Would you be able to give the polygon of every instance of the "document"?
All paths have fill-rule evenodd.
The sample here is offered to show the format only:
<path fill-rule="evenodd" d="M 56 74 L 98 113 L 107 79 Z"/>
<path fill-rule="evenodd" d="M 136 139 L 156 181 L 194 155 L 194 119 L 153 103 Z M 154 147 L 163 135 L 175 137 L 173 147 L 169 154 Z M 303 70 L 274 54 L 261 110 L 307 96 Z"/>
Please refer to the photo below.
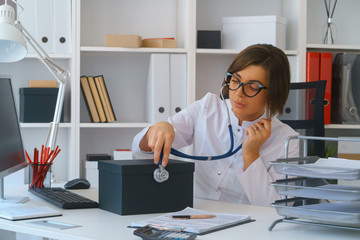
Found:
<path fill-rule="evenodd" d="M 297 176 L 312 177 L 321 178 L 334 179 L 353 180 L 360 179 L 360 161 L 337 158 L 332 158 L 324 159 L 326 158 L 321 158 L 314 163 L 300 165 L 286 164 L 282 164 L 282 174 L 285 174 Z"/>
<path fill-rule="evenodd" d="M 304 205 L 295 207 L 272 205 L 276 208 L 279 215 L 290 217 L 301 218 L 318 221 L 326 223 L 334 223 L 342 225 L 354 225 L 359 226 L 360 222 L 360 202 L 343 202 L 339 202 Z"/>
<path fill-rule="evenodd" d="M 183 210 L 176 212 L 166 214 L 161 216 L 146 220 L 132 223 L 130 227 L 142 227 L 148 225 L 154 226 L 160 228 L 182 230 L 186 232 L 191 232 L 196 233 L 201 235 L 216 231 L 241 224 L 251 222 L 251 217 L 248 215 L 224 214 L 215 213 L 199 210 L 189 207 L 188 207 Z M 171 217 L 177 215 L 215 215 L 215 217 L 203 219 L 174 219 Z"/>

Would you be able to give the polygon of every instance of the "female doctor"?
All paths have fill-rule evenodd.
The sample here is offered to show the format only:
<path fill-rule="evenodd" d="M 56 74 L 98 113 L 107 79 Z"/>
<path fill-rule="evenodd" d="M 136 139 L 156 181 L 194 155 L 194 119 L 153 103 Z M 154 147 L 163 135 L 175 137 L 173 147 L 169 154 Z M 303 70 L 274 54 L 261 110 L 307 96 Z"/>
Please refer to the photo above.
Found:
<path fill-rule="evenodd" d="M 281 114 L 288 96 L 290 84 L 290 71 L 287 56 L 279 49 L 271 45 L 263 44 L 256 44 L 245 49 L 237 55 L 227 70 L 223 83 L 222 94 L 229 97 L 225 101 L 227 105 L 215 94 L 209 93 L 180 112 L 170 117 L 167 121 L 159 122 L 137 134 L 134 139 L 132 149 L 134 158 L 153 158 L 156 165 L 159 161 L 160 155 L 163 148 L 162 166 L 166 166 L 170 153 L 171 146 L 176 149 L 193 144 L 193 154 L 211 156 L 224 154 L 229 149 L 230 139 L 228 128 L 228 109 L 233 130 L 235 148 L 242 143 L 242 149 L 232 156 L 221 160 L 203 161 L 195 161 L 195 197 L 207 199 L 268 206 L 275 200 L 280 198 L 270 183 L 281 178 L 268 163 L 285 156 L 284 143 L 287 137 L 297 135 L 295 131 L 278 119 L 276 115 Z M 289 157 L 299 156 L 298 142 L 292 140 L 289 147 Z"/>

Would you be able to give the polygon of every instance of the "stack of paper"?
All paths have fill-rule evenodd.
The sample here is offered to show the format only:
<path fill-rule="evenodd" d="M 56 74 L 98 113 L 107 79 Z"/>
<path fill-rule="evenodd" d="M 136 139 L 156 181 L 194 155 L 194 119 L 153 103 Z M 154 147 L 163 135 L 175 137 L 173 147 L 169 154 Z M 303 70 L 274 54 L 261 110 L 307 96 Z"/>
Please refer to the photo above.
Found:
<path fill-rule="evenodd" d="M 333 203 L 327 203 L 307 205 L 295 207 L 291 207 L 279 204 L 272 204 L 272 206 L 276 208 L 277 213 L 282 216 L 301 218 L 318 221 L 326 223 L 335 223 L 343 225 L 355 225 L 360 226 L 360 202 L 335 202 Z"/>
<path fill-rule="evenodd" d="M 276 171 L 281 174 L 297 176 L 311 177 L 318 178 L 334 179 L 353 180 L 360 179 L 360 161 L 343 159 L 337 158 L 329 158 L 327 159 L 321 158 L 314 163 L 299 165 L 290 164 L 284 163 L 275 164 L 274 166 Z"/>
<path fill-rule="evenodd" d="M 177 229 L 181 228 L 186 232 L 191 232 L 199 234 L 204 234 L 215 231 L 230 227 L 244 223 L 250 222 L 251 220 L 250 216 L 248 215 L 221 214 L 208 212 L 188 207 L 181 211 L 167 214 L 161 216 L 146 220 L 132 223 L 130 227 L 142 227 L 148 225 L 173 229 Z M 215 215 L 216 217 L 205 219 L 174 219 L 170 217 L 175 215 Z"/>

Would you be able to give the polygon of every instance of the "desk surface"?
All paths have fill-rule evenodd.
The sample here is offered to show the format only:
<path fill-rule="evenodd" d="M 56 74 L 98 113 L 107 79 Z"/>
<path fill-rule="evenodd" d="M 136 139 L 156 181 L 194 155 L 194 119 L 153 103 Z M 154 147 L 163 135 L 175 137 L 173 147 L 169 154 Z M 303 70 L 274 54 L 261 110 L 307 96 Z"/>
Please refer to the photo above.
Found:
<path fill-rule="evenodd" d="M 141 238 L 133 235 L 134 229 L 126 227 L 133 222 L 155 217 L 164 213 L 153 214 L 122 216 L 100 209 L 87 209 L 65 210 L 50 204 L 29 193 L 26 186 L 20 186 L 15 188 L 5 189 L 5 196 L 29 196 L 31 200 L 26 204 L 40 206 L 47 205 L 62 212 L 63 216 L 58 217 L 46 218 L 46 219 L 69 224 L 81 225 L 81 227 L 63 230 L 37 226 L 29 223 L 37 220 L 11 221 L 0 219 L 0 229 L 6 230 L 50 238 L 59 239 L 79 240 L 98 239 L 116 240 L 121 239 L 132 239 L 137 240 Z M 194 208 L 213 212 L 222 213 L 245 214 L 249 215 L 257 221 L 197 237 L 198 240 L 229 239 L 227 240 L 243 238 L 252 239 L 300 240 L 325 239 L 329 240 L 348 239 L 359 239 L 360 231 L 350 230 L 286 223 L 277 224 L 270 233 L 267 228 L 276 220 L 280 218 L 277 214 L 274 208 L 221 202 L 195 199 L 194 204 Z M 97 201 L 97 189 L 91 189 L 87 190 L 77 190 L 73 191 Z"/>

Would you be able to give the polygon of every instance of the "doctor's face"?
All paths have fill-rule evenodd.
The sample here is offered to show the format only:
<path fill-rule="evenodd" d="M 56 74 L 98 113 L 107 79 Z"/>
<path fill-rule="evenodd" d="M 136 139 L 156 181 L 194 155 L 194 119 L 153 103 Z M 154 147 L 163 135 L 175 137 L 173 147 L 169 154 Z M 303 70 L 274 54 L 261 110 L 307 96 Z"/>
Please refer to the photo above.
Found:
<path fill-rule="evenodd" d="M 255 120 L 264 114 L 266 105 L 266 99 L 267 89 L 262 89 L 257 95 L 253 97 L 249 97 L 245 95 L 243 90 L 244 86 L 244 85 L 235 90 L 229 90 L 229 98 L 231 103 L 232 109 L 235 115 L 239 120 L 239 124 L 242 124 L 242 121 L 251 121 Z M 233 74 L 235 81 L 230 80 L 230 84 L 238 84 L 239 82 L 244 83 L 255 83 L 262 86 L 267 87 L 267 74 L 264 68 L 259 66 L 254 65 L 250 65 L 245 68 Z M 245 89 L 246 94 L 248 89 L 251 89 L 251 85 L 247 85 Z"/>

